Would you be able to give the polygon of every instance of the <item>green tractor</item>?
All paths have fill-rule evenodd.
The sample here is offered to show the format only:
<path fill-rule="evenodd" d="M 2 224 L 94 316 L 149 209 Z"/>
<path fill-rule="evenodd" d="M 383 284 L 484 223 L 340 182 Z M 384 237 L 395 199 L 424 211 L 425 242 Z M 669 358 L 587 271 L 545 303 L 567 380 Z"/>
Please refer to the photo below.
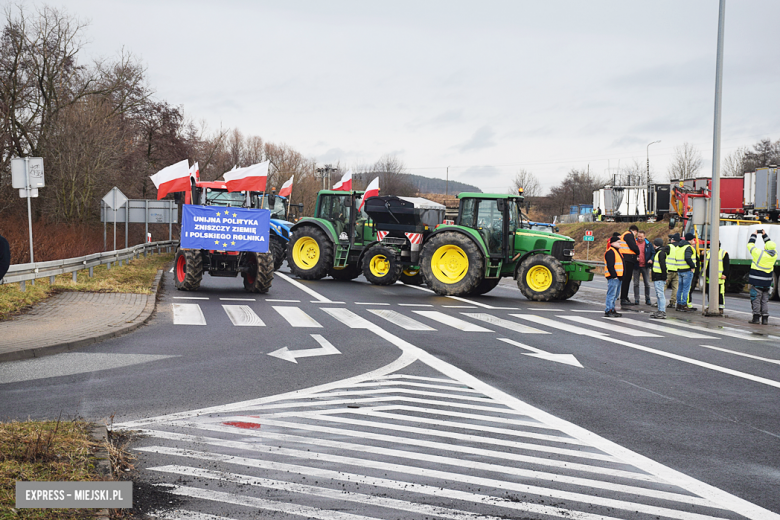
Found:
<path fill-rule="evenodd" d="M 428 286 L 440 295 L 480 295 L 488 292 L 497 286 L 502 277 L 512 276 L 523 294 L 530 300 L 539 301 L 565 300 L 573 296 L 578 290 L 582 281 L 590 281 L 594 278 L 589 265 L 574 261 L 574 241 L 567 237 L 553 233 L 531 229 L 530 222 L 521 210 L 524 199 L 521 190 L 518 196 L 510 195 L 475 193 L 461 193 L 457 224 L 443 224 L 427 237 L 420 256 L 422 273 Z"/>

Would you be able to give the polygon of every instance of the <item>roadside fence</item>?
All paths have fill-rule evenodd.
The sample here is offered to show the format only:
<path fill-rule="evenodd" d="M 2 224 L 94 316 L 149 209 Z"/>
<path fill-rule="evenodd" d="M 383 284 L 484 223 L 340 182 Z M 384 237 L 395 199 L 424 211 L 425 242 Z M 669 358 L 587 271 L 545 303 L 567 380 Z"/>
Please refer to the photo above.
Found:
<path fill-rule="evenodd" d="M 0 281 L 0 285 L 12 283 L 19 283 L 21 292 L 26 290 L 26 282 L 48 277 L 53 285 L 55 276 L 67 273 L 73 273 L 73 281 L 76 282 L 78 271 L 89 269 L 89 277 L 93 277 L 93 270 L 95 266 L 106 265 L 109 270 L 114 264 L 121 265 L 141 256 L 146 258 L 147 254 L 169 252 L 178 245 L 178 240 L 169 240 L 167 241 L 150 242 L 119 250 L 105 252 L 69 259 L 11 265 L 4 278 Z"/>

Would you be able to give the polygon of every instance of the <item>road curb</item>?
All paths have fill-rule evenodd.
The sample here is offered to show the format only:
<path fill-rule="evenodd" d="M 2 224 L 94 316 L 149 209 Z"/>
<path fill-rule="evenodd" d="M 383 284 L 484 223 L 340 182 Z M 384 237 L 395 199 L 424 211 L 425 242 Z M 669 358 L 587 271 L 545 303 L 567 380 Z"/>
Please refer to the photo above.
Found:
<path fill-rule="evenodd" d="M 153 316 L 156 310 L 157 297 L 162 283 L 164 270 L 158 270 L 151 287 L 152 293 L 148 299 L 143 310 L 133 322 L 112 331 L 92 336 L 88 338 L 41 347 L 4 353 L 0 353 L 0 362 L 24 360 L 76 350 L 95 343 L 123 335 L 133 331 L 146 324 Z"/>
<path fill-rule="evenodd" d="M 90 434 L 93 440 L 100 443 L 100 446 L 94 455 L 95 467 L 103 478 L 110 481 L 115 480 L 111 466 L 109 453 L 105 445 L 109 442 L 108 437 L 108 432 L 106 426 L 94 424 Z M 109 520 L 111 512 L 107 509 L 101 509 L 95 512 L 95 520 Z"/>

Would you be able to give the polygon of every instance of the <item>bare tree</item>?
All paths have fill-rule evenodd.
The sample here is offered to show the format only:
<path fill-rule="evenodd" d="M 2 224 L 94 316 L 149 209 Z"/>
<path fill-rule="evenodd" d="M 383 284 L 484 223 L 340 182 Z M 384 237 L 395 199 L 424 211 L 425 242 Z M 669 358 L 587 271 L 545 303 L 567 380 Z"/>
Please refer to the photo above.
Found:
<path fill-rule="evenodd" d="M 535 175 L 531 172 L 524 169 L 519 169 L 512 181 L 512 186 L 511 193 L 516 195 L 518 188 L 523 188 L 524 195 L 527 197 L 536 197 L 541 196 L 541 186 Z"/>
<path fill-rule="evenodd" d="M 568 213 L 569 205 L 580 204 L 586 204 L 592 202 L 592 192 L 604 186 L 603 181 L 596 176 L 585 170 L 572 169 L 560 185 L 552 188 L 545 204 L 550 208 L 544 208 L 548 214 L 559 214 Z"/>
<path fill-rule="evenodd" d="M 367 174 L 362 176 L 363 180 L 361 188 L 365 188 L 371 181 L 374 177 L 378 176 L 380 180 L 380 188 L 382 194 L 404 196 L 414 196 L 417 192 L 417 190 L 405 171 L 405 167 L 402 161 L 395 156 L 389 155 L 384 155 L 372 165 Z"/>
<path fill-rule="evenodd" d="M 745 159 L 745 158 L 749 151 L 748 148 L 743 146 L 738 148 L 733 152 L 724 158 L 722 164 L 722 172 L 723 176 L 735 177 L 743 175 L 747 170 L 745 169 L 747 165 Z"/>
<path fill-rule="evenodd" d="M 674 180 L 688 179 L 696 177 L 702 166 L 702 156 L 700 151 L 694 146 L 686 142 L 681 146 L 675 147 L 674 155 L 671 164 L 668 169 L 668 180 Z"/>

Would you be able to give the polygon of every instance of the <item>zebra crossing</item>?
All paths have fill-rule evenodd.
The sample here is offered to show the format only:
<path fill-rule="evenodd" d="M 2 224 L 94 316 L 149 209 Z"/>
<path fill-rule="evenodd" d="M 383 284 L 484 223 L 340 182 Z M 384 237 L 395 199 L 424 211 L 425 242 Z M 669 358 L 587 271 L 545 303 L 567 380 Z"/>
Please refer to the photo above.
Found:
<path fill-rule="evenodd" d="M 230 519 L 275 514 L 274 518 L 358 519 L 431 518 L 463 519 L 548 518 L 585 519 L 654 518 L 683 520 L 761 518 L 755 506 L 632 453 L 525 404 L 508 399 L 465 376 L 460 378 L 456 369 L 443 372 L 422 358 L 362 378 L 216 409 L 166 416 L 118 426 L 144 434 L 135 449 L 145 473 L 166 485 L 168 491 L 183 501 L 175 511 L 159 512 L 162 518 L 222 519 L 224 505 L 232 506 Z"/>

